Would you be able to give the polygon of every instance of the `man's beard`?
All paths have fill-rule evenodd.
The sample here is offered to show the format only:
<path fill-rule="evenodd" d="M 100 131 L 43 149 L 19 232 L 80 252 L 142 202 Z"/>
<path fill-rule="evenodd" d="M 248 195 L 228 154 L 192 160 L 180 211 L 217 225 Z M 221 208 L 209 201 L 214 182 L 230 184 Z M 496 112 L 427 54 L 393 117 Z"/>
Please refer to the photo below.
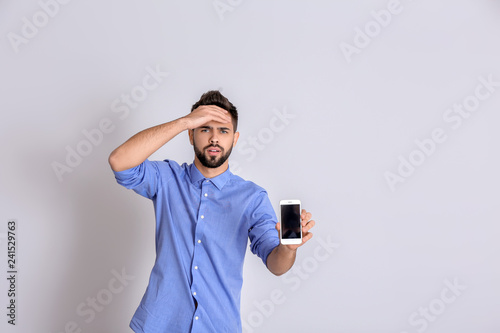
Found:
<path fill-rule="evenodd" d="M 199 150 L 194 143 L 194 150 L 196 156 L 204 167 L 211 168 L 218 168 L 227 160 L 230 155 L 232 151 L 233 145 L 232 145 L 228 152 L 224 155 L 224 148 L 218 145 L 210 145 L 206 146 L 203 150 Z M 219 148 L 221 152 L 219 157 L 215 156 L 207 156 L 205 152 L 209 147 L 215 147 Z"/>

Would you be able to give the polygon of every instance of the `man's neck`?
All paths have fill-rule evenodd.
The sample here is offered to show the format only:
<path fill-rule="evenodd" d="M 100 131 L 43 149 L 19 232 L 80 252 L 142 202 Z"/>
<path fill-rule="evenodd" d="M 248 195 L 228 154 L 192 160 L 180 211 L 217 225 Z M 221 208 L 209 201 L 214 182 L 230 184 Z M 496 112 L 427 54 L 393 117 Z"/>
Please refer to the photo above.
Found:
<path fill-rule="evenodd" d="M 205 178 L 213 178 L 225 172 L 228 168 L 228 161 L 226 161 L 220 166 L 216 168 L 209 168 L 202 165 L 200 161 L 196 158 L 195 157 L 194 163 L 197 168 L 200 172 Z"/>

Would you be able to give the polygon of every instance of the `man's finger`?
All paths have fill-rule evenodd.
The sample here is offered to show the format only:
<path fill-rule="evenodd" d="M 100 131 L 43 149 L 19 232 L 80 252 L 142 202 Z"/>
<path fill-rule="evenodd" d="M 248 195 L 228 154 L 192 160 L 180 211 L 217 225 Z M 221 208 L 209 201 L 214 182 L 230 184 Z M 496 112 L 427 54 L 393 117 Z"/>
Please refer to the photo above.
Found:
<path fill-rule="evenodd" d="M 308 213 L 307 213 L 301 221 L 302 226 L 305 226 L 308 222 L 309 221 L 311 220 L 312 214 Z"/>
<path fill-rule="evenodd" d="M 209 112 L 207 112 L 213 120 L 219 122 L 224 123 L 231 122 L 231 117 L 226 110 L 222 109 L 221 110 L 217 110 L 211 109 L 213 110 L 206 110 Z"/>
<path fill-rule="evenodd" d="M 230 123 L 232 119 L 231 118 L 230 116 L 220 116 L 216 118 L 219 118 L 217 119 L 213 119 L 217 122 L 224 123 Z"/>
<path fill-rule="evenodd" d="M 229 112 L 226 110 L 220 107 L 212 105 L 210 105 L 209 107 L 208 105 L 207 111 L 214 113 L 212 114 L 217 114 L 224 117 L 230 117 Z"/>
<path fill-rule="evenodd" d="M 303 232 L 308 232 L 306 231 L 310 230 L 313 226 L 314 228 L 315 222 L 314 220 L 310 220 L 307 224 L 303 226 Z"/>
<path fill-rule="evenodd" d="M 309 211 L 308 213 L 305 209 L 303 209 L 301 214 L 301 218 L 302 220 L 306 220 L 307 221 L 311 219 L 312 215 Z"/>
<path fill-rule="evenodd" d="M 308 234 L 303 237 L 303 241 L 302 245 L 306 242 L 310 240 L 313 236 L 313 233 L 306 233 Z"/>
<path fill-rule="evenodd" d="M 218 122 L 224 123 L 231 122 L 231 116 L 228 111 L 222 108 L 215 105 L 201 105 L 203 106 L 199 106 L 196 110 L 193 111 L 199 111 L 197 112 L 204 113 L 206 117 L 207 115 L 215 121 Z"/>

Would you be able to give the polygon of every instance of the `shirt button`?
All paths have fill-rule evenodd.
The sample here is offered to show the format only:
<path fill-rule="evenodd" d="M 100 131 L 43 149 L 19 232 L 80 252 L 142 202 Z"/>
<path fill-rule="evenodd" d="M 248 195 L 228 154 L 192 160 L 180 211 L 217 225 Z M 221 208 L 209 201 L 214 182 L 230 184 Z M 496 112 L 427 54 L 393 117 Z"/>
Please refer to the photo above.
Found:
<path fill-rule="evenodd" d="M 197 316 L 196 315 L 195 320 L 198 320 L 200 318 Z"/>
<path fill-rule="evenodd" d="M 195 266 L 194 269 L 197 270 L 198 268 L 198 266 Z"/>
<path fill-rule="evenodd" d="M 204 215 L 201 215 L 201 218 L 204 219 Z"/>
<path fill-rule="evenodd" d="M 196 292 L 193 292 L 193 295 L 196 296 Z"/>
<path fill-rule="evenodd" d="M 201 240 L 198 240 L 198 243 L 201 243 Z"/>
<path fill-rule="evenodd" d="M 209 195 L 206 193 L 203 195 L 206 197 Z"/>

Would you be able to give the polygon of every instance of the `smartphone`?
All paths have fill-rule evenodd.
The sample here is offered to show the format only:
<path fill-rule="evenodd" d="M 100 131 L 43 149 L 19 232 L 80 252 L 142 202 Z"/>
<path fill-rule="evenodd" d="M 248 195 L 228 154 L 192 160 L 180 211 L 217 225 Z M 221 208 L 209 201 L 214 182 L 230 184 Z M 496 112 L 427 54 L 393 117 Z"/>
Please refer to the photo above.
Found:
<path fill-rule="evenodd" d="M 300 217 L 301 208 L 301 204 L 300 200 L 281 200 L 280 203 L 281 223 L 280 236 L 281 243 L 285 245 L 294 244 L 302 244 L 302 227 Z"/>

